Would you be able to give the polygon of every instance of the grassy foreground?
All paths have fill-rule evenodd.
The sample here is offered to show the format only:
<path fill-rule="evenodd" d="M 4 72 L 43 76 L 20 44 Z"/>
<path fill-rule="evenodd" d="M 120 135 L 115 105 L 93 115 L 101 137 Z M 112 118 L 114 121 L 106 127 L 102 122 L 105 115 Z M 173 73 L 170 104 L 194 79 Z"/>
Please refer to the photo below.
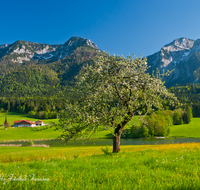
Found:
<path fill-rule="evenodd" d="M 200 171 L 199 167 L 200 155 L 200 144 L 196 143 L 187 144 L 158 145 L 122 146 L 120 154 L 111 154 L 105 155 L 101 153 L 100 148 L 96 147 L 70 148 L 38 148 L 34 147 L 30 148 L 24 148 L 4 147 L 0 148 L 0 154 L 4 156 L 0 158 L 0 189 L 86 189 L 160 189 L 200 189 Z"/>

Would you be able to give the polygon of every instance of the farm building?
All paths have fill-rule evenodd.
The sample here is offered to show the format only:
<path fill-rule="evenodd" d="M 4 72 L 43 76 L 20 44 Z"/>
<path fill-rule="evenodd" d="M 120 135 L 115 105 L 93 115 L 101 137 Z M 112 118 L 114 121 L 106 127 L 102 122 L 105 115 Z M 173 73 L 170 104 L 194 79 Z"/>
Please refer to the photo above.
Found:
<path fill-rule="evenodd" d="M 35 123 L 28 120 L 21 120 L 17 121 L 14 121 L 14 123 L 13 127 L 34 127 L 37 125 Z"/>
<path fill-rule="evenodd" d="M 35 121 L 36 126 L 41 126 L 46 125 L 42 122 L 44 121 L 39 120 L 37 121 Z"/>

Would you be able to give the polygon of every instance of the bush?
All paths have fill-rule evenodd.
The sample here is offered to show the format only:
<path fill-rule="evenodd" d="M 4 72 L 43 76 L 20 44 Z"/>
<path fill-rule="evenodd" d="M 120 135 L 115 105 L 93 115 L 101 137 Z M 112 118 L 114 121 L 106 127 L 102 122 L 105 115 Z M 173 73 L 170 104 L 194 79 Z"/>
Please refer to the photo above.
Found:
<path fill-rule="evenodd" d="M 29 143 L 27 143 L 31 146 L 35 144 L 34 143 L 33 141 L 29 141 Z"/>
<path fill-rule="evenodd" d="M 5 111 L 4 108 L 1 108 L 0 110 L 0 114 L 1 113 Z"/>
<path fill-rule="evenodd" d="M 101 148 L 102 152 L 107 155 L 107 154 L 111 154 L 111 152 L 108 147 L 107 145 L 106 148 Z"/>
<path fill-rule="evenodd" d="M 149 116 L 146 117 L 147 126 L 146 126 L 148 130 L 145 130 L 144 128 L 144 136 L 152 136 L 150 137 L 159 136 L 167 136 L 169 135 L 170 127 L 173 123 L 173 120 L 171 116 L 172 114 L 170 110 L 166 110 L 164 111 L 157 111 Z M 148 131 L 148 134 L 147 133 Z"/>
<path fill-rule="evenodd" d="M 184 113 L 182 118 L 184 123 L 187 124 L 189 124 L 190 123 L 193 116 L 192 113 L 192 109 L 187 105 L 185 108 Z"/>
<path fill-rule="evenodd" d="M 182 116 L 183 114 L 182 110 L 178 109 L 180 110 L 176 110 L 174 111 L 173 120 L 173 124 L 175 125 L 179 125 L 183 124 L 183 121 L 180 120 L 182 120 Z"/>
<path fill-rule="evenodd" d="M 6 128 L 11 127 L 11 123 L 8 121 L 7 120 L 6 127 Z"/>

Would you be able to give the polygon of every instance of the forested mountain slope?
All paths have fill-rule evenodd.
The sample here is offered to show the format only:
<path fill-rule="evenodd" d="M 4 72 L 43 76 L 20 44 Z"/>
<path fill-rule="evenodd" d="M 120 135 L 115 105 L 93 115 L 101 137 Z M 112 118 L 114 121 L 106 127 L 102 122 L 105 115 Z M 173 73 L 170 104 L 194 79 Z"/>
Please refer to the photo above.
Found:
<path fill-rule="evenodd" d="M 100 51 L 94 43 L 87 39 L 76 37 L 71 37 L 67 42 L 62 45 L 51 45 L 34 43 L 23 41 L 18 41 L 10 45 L 4 45 L 0 46 L 0 96 L 51 96 L 55 95 L 60 96 L 66 95 L 68 91 L 72 89 L 75 83 L 75 77 L 81 70 L 84 65 L 93 63 L 94 58 Z"/>

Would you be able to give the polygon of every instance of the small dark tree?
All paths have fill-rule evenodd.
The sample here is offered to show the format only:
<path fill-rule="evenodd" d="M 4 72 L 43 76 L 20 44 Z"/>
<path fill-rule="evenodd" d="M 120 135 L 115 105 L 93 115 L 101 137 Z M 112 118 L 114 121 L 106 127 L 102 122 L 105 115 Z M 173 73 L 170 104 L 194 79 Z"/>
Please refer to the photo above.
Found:
<path fill-rule="evenodd" d="M 6 126 L 8 122 L 7 119 L 7 117 L 5 117 L 4 126 Z"/>
<path fill-rule="evenodd" d="M 183 115 L 183 121 L 185 124 L 189 124 L 191 121 L 192 116 L 192 112 L 191 108 L 187 105 L 185 111 Z"/>

